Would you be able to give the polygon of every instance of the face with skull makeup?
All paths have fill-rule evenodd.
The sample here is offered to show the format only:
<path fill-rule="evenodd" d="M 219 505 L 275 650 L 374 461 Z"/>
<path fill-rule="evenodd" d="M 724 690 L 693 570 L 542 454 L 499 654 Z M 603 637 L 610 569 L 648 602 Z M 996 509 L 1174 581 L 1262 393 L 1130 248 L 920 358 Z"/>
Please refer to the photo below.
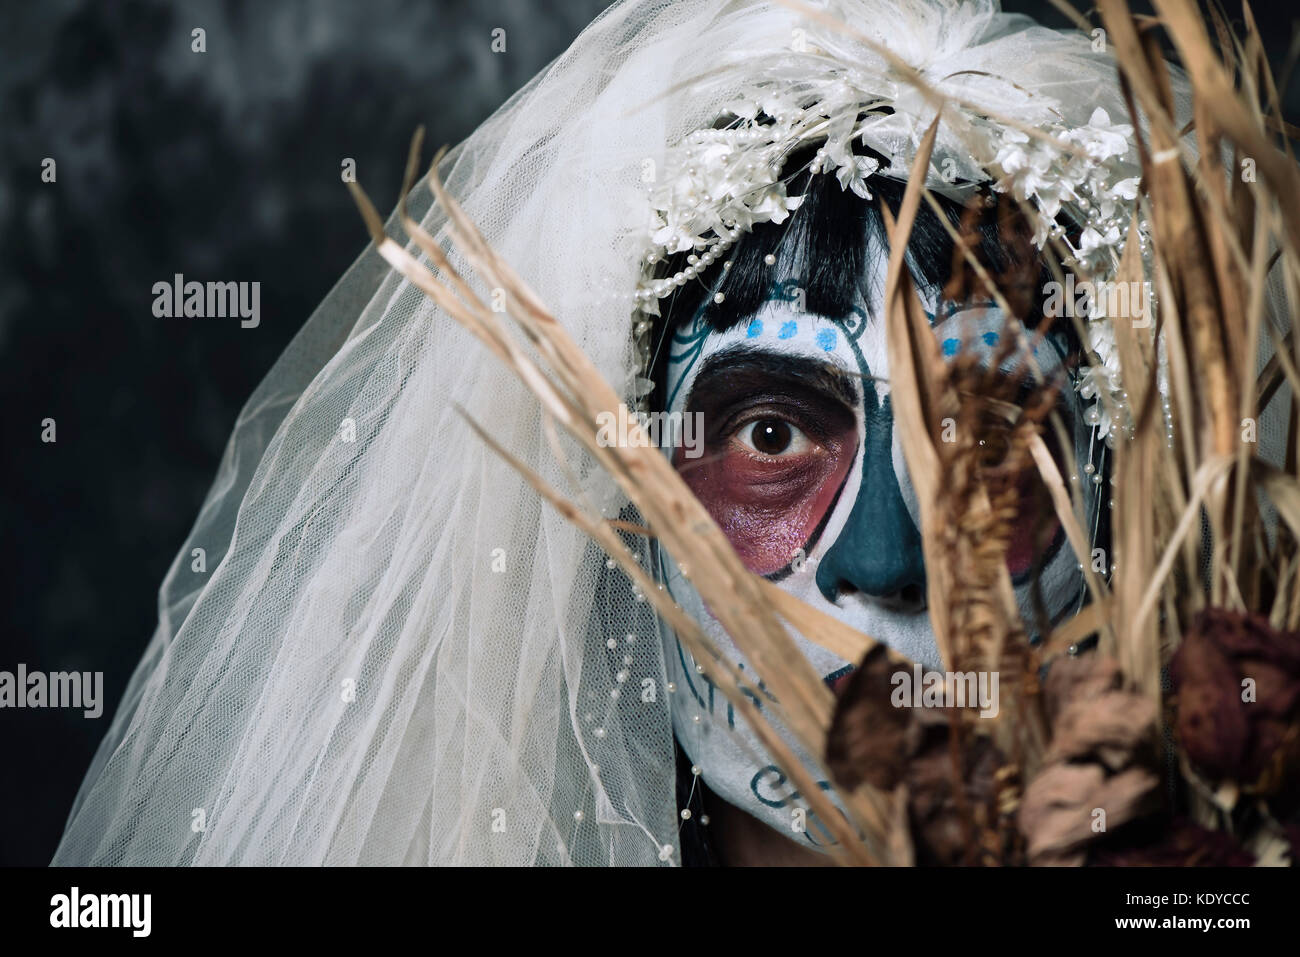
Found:
<path fill-rule="evenodd" d="M 837 189 L 824 190 L 813 179 L 805 204 L 783 231 L 774 226 L 736 249 L 689 318 L 670 324 L 658 377 L 664 411 L 703 416 L 705 454 L 689 459 L 680 448 L 668 450 L 684 479 L 716 520 L 748 568 L 816 608 L 905 654 L 930 670 L 940 665 L 927 610 L 918 500 L 908 478 L 891 406 L 882 301 L 888 252 L 870 206 Z M 830 840 L 819 822 L 802 816 L 801 803 L 743 720 L 696 668 L 696 663 L 671 633 L 664 634 L 676 737 L 713 793 L 803 844 L 819 848 Z M 1006 560 L 1026 622 L 1055 623 L 1078 610 L 1083 587 L 1077 561 L 1034 476 L 1025 475 L 1020 514 Z M 936 220 L 920 221 L 908 261 L 944 356 L 971 349 L 986 365 L 995 360 L 1010 318 L 992 302 L 945 302 L 939 291 L 951 248 L 925 262 L 925 224 L 942 231 Z M 1060 334 L 1026 342 L 998 366 L 1009 377 L 1024 363 L 1044 380 L 1065 380 L 1072 347 Z M 750 667 L 666 554 L 660 556 L 660 577 L 668 589 L 743 670 Z M 1079 464 L 1100 461 L 1092 426 L 1086 424 L 1078 395 L 1066 382 L 1057 408 Z M 795 643 L 834 690 L 855 665 L 795 634 Z M 1096 527 L 1097 495 L 1089 496 L 1089 527 Z"/>

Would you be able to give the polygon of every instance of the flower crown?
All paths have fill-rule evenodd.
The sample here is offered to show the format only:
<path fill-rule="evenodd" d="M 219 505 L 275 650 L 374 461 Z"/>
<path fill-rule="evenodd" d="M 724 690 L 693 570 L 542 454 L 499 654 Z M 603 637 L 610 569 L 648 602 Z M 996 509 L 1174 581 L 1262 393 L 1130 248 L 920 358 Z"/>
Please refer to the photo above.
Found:
<path fill-rule="evenodd" d="M 644 279 L 638 290 L 641 303 L 664 297 L 699 273 L 744 233 L 760 222 L 783 223 L 803 198 L 787 194 L 782 172 L 784 158 L 803 146 L 821 142 L 809 171 L 834 175 L 842 188 L 870 200 L 869 178 L 882 171 L 879 160 L 853 152 L 852 140 L 877 147 L 871 134 L 878 118 L 892 119 L 892 113 L 861 113 L 858 98 L 827 98 L 801 107 L 768 94 L 728 108 L 736 118 L 725 127 L 693 131 L 667 158 L 665 178 L 647 189 L 650 211 L 646 263 L 651 266 L 675 253 L 692 252 L 698 261 L 669 277 Z M 1001 176 L 959 181 L 950 158 L 938 171 L 940 192 L 959 193 L 985 182 L 1030 204 L 1035 226 L 1033 241 L 1041 249 L 1050 235 L 1066 243 L 1074 259 L 1091 270 L 1105 271 L 1118 255 L 1138 194 L 1139 176 L 1122 161 L 1130 151 L 1131 125 L 1112 124 L 1105 110 L 1097 107 L 1087 125 L 1073 130 L 1059 126 L 1042 131 L 1078 150 L 1067 152 L 1012 127 L 989 124 L 984 139 L 995 151 L 985 167 Z M 1066 207 L 1080 212 L 1085 223 L 1076 246 L 1071 245 L 1058 218 Z M 905 165 L 891 162 L 882 175 L 898 178 Z"/>
<path fill-rule="evenodd" d="M 645 187 L 648 227 L 644 235 L 642 278 L 636 292 L 638 346 L 649 356 L 648 332 L 660 300 L 708 271 L 743 234 L 761 222 L 783 223 L 803 200 L 786 192 L 796 171 L 783 168 L 793 152 L 816 147 L 810 173 L 835 176 L 842 189 L 870 200 L 872 177 L 908 178 L 922 135 L 942 106 L 943 116 L 925 177 L 927 188 L 958 199 L 991 189 L 1019 199 L 1034 229 L 1033 242 L 1040 249 L 1051 240 L 1065 250 L 1064 263 L 1097 281 L 1112 277 L 1137 207 L 1140 173 L 1130 125 L 1113 123 L 1105 108 L 1095 107 L 1085 125 L 1067 126 L 1055 99 L 1030 92 L 986 69 L 950 70 L 961 63 L 962 48 L 914 73 L 929 90 L 911 84 L 895 69 L 863 69 L 861 62 L 845 62 L 813 43 L 819 34 L 810 26 L 806 47 L 775 58 L 771 67 L 752 78 L 741 98 L 727 105 L 717 126 L 692 132 L 663 156 L 662 175 Z M 1125 400 L 1109 317 L 1094 314 L 1087 326 L 1089 343 L 1102 364 L 1082 370 L 1079 388 L 1085 399 L 1108 393 L 1109 402 L 1089 411 L 1089 418 L 1109 444 L 1128 416 L 1115 414 Z M 663 261 L 686 252 L 686 266 L 670 275 L 659 275 Z M 1066 234 L 1066 222 L 1080 224 L 1074 240 Z M 1145 251 L 1146 224 L 1139 218 L 1139 234 Z M 886 163 L 854 149 L 858 142 Z"/>

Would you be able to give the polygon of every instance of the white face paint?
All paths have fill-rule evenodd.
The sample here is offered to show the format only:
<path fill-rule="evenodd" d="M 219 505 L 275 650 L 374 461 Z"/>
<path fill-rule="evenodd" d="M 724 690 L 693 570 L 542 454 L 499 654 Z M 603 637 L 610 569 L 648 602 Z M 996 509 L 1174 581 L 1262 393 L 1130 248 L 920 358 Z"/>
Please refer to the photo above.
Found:
<path fill-rule="evenodd" d="M 877 302 L 869 312 L 843 321 L 805 313 L 779 295 L 751 317 L 722 332 L 714 332 L 698 318 L 673 338 L 664 389 L 669 412 L 705 411 L 708 442 L 701 465 L 690 465 L 674 449 L 669 453 L 750 568 L 817 609 L 885 643 L 931 669 L 941 665 L 924 602 L 924 572 L 919 556 L 919 508 L 892 425 L 884 328 Z M 802 831 L 797 799 L 748 726 L 697 670 L 694 661 L 671 633 L 664 635 L 676 735 L 710 788 L 725 800 L 806 845 L 825 846 L 830 840 L 821 824 L 809 816 Z M 958 310 L 932 326 L 946 356 L 967 348 L 989 359 L 997 349 L 1006 316 L 995 307 Z M 1057 620 L 1076 610 L 1083 583 L 1073 554 L 1058 528 L 1038 581 L 1049 616 Z M 712 639 L 745 671 L 753 670 L 667 555 L 661 555 L 661 580 Z M 1091 462 L 1092 430 L 1084 421 L 1077 394 L 1066 385 L 1064 424 L 1073 430 L 1076 462 Z M 853 664 L 791 632 L 808 661 L 832 686 Z M 1046 342 L 1035 347 L 1031 365 L 1048 381 L 1062 369 L 1058 348 Z M 848 385 L 844 398 L 809 399 L 810 381 L 835 378 Z M 1025 621 L 1034 621 L 1031 575 L 1012 571 Z M 822 407 L 840 439 L 819 439 L 807 417 Z M 791 479 L 776 463 L 802 457 L 812 463 L 810 480 Z M 783 396 L 797 394 L 798 415 L 781 427 Z M 732 424 L 731 405 L 756 407 Z M 1022 352 L 1003 363 L 1004 372 L 1027 360 Z M 765 455 L 789 438 L 788 452 Z M 817 443 L 833 452 L 817 458 Z M 769 487 L 797 492 L 772 496 Z"/>

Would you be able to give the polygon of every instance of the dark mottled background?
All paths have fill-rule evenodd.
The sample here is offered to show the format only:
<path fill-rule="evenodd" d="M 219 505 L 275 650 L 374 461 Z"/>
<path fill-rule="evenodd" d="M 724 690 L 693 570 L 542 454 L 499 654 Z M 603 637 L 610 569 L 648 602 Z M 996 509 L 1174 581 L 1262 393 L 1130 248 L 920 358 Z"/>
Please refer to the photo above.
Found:
<path fill-rule="evenodd" d="M 47 863 L 85 768 L 155 622 L 155 589 L 196 514 L 240 406 L 309 313 L 364 245 L 364 231 L 339 176 L 342 158 L 355 157 L 360 180 L 383 209 L 394 199 L 411 132 L 423 122 L 432 144 L 456 143 L 568 44 L 605 3 L 600 0 L 195 0 L 191 2 L 60 0 L 26 3 L 2 0 L 0 14 L 0 450 L 0 669 L 103 670 L 106 714 L 94 722 L 71 710 L 0 711 L 0 864 Z M 188 278 L 261 282 L 261 325 L 245 331 L 236 321 L 164 321 L 152 317 L 152 285 L 180 271 Z M 1278 63 L 1286 56 L 1293 0 L 1255 3 Z M 1004 6 L 1063 23 L 1044 0 L 1007 1 Z M 40 442 L 40 422 L 48 416 L 57 421 L 57 443 Z M 191 29 L 207 30 L 207 53 L 191 53 Z M 44 157 L 57 161 L 57 184 L 39 180 Z M 491 30 L 506 29 L 506 53 L 491 52 Z"/>

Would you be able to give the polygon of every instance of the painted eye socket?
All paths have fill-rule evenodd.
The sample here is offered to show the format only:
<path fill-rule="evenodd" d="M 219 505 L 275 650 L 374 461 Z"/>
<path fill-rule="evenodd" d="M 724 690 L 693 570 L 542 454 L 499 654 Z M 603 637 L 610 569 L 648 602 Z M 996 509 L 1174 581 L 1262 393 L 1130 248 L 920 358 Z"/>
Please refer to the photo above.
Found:
<path fill-rule="evenodd" d="M 812 443 L 808 436 L 796 426 L 784 419 L 768 416 L 743 425 L 737 433 L 737 437 L 746 448 L 763 456 L 772 457 L 801 454 L 811 450 Z"/>

